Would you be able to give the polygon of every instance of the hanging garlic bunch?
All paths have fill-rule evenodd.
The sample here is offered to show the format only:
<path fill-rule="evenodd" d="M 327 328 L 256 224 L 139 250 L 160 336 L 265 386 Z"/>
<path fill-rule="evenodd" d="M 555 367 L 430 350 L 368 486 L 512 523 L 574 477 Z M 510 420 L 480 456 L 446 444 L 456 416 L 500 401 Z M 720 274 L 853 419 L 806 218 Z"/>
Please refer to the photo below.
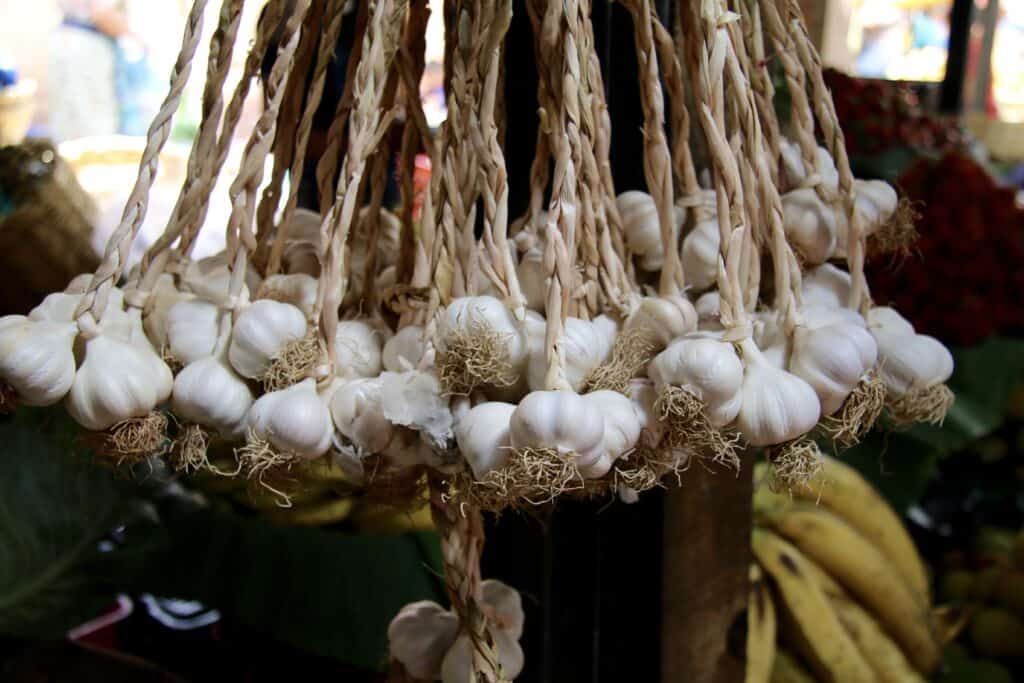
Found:
<path fill-rule="evenodd" d="M 436 342 L 441 378 L 448 390 L 457 393 L 467 393 L 478 386 L 508 386 L 515 383 L 526 361 L 528 349 L 526 336 L 521 326 L 502 302 L 491 296 L 458 297 L 446 307 L 438 319 Z"/>

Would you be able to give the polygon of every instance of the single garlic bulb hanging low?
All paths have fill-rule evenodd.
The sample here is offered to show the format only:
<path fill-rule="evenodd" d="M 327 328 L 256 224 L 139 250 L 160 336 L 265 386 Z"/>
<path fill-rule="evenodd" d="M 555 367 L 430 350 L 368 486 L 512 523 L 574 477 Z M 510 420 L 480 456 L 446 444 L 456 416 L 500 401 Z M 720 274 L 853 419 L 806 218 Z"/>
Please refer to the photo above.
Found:
<path fill-rule="evenodd" d="M 878 347 L 871 334 L 862 326 L 854 324 L 833 323 L 817 327 L 808 325 L 796 326 L 793 337 L 793 345 L 789 366 L 789 371 L 809 384 L 818 395 L 822 415 L 831 415 L 838 410 L 855 387 L 876 364 Z"/>
<path fill-rule="evenodd" d="M 687 337 L 676 341 L 652 360 L 648 367 L 648 376 L 654 381 L 659 393 L 663 393 L 668 386 L 679 387 L 689 392 L 704 403 L 707 415 L 712 426 L 721 427 L 733 421 L 741 408 L 741 393 L 744 371 L 743 366 L 731 344 L 708 338 Z"/>
<path fill-rule="evenodd" d="M 221 319 L 226 313 L 215 304 L 207 301 L 197 299 L 179 302 L 167 314 L 167 350 L 173 358 L 185 365 L 213 355 L 220 335 Z"/>
<path fill-rule="evenodd" d="M 459 418 L 455 425 L 455 436 L 461 453 L 469 465 L 476 479 L 481 481 L 489 472 L 502 468 L 506 463 L 511 453 L 510 428 L 511 417 L 516 408 L 514 404 L 497 402 L 485 402 L 476 406 Z"/>
<path fill-rule="evenodd" d="M 401 329 L 384 344 L 382 355 L 382 364 L 384 369 L 391 372 L 400 372 L 418 367 L 430 347 L 424 337 L 424 329 L 416 324 Z"/>
<path fill-rule="evenodd" d="M 551 449 L 564 457 L 572 457 L 580 468 L 590 466 L 597 460 L 600 454 L 594 452 L 604 438 L 605 428 L 603 416 L 592 408 L 580 395 L 569 391 L 534 391 L 527 395 L 517 406 L 510 419 L 510 438 L 513 448 Z"/>
<path fill-rule="evenodd" d="M 342 379 L 366 378 L 378 376 L 382 369 L 381 333 L 366 322 L 358 320 L 348 320 L 338 324 L 335 337 L 336 345 L 336 371 Z"/>
<path fill-rule="evenodd" d="M 720 237 L 718 220 L 715 211 L 700 219 L 683 240 L 682 255 L 682 262 L 687 281 L 696 291 L 703 291 L 716 284 L 718 272 Z"/>
<path fill-rule="evenodd" d="M 628 246 L 631 252 L 640 258 L 639 265 L 641 269 L 650 272 L 660 270 L 664 261 L 664 250 L 657 207 L 653 199 L 648 193 L 641 191 L 628 191 L 620 194 L 616 200 Z M 681 228 L 685 219 L 685 211 L 679 207 L 673 207 L 676 230 Z"/>
<path fill-rule="evenodd" d="M 947 381 L 953 372 L 953 358 L 949 351 L 937 340 L 932 337 L 915 333 L 912 325 L 893 309 L 886 307 L 877 307 L 870 310 L 868 316 L 868 327 L 878 344 L 879 365 L 878 373 L 889 393 L 895 396 L 902 396 L 912 392 L 927 389 Z"/>
<path fill-rule="evenodd" d="M 420 601 L 404 606 L 390 624 L 388 630 L 390 656 L 401 663 L 409 675 L 418 680 L 433 681 L 440 678 L 442 662 L 455 641 L 459 626 L 459 617 L 431 601 Z"/>
<path fill-rule="evenodd" d="M 524 663 L 524 656 L 519 640 L 522 634 L 524 621 L 521 599 L 515 590 L 498 581 L 486 580 L 481 583 L 481 600 L 484 610 L 489 618 L 486 624 L 487 633 L 496 651 L 498 667 L 506 680 L 513 680 L 521 674 Z M 476 651 L 467 633 L 457 637 L 445 656 L 441 668 L 441 683 L 477 683 L 474 663 Z"/>
<path fill-rule="evenodd" d="M 562 342 L 565 361 L 565 377 L 574 390 L 580 391 L 591 372 L 608 359 L 613 349 L 615 338 L 615 327 L 613 321 L 603 316 L 591 321 L 571 317 L 566 320 Z M 538 391 L 544 388 L 548 364 L 544 341 L 545 327 L 533 323 L 526 326 L 530 336 L 530 350 L 527 377 L 530 390 Z"/>
<path fill-rule="evenodd" d="M 311 316 L 317 299 L 318 284 L 317 280 L 309 275 L 298 273 L 300 274 L 276 275 L 268 277 L 261 283 L 257 299 L 268 299 L 290 304 L 301 310 L 307 317 Z"/>
<path fill-rule="evenodd" d="M 212 428 L 226 438 L 237 438 L 244 434 L 246 419 L 254 399 L 248 384 L 239 377 L 229 365 L 226 353 L 231 322 L 225 317 L 221 322 L 221 336 L 213 355 L 190 363 L 179 372 L 174 381 L 171 405 L 173 412 L 178 416 L 196 424 Z"/>
<path fill-rule="evenodd" d="M 324 454 L 331 445 L 334 429 L 330 412 L 318 394 L 315 380 L 309 378 L 294 386 L 263 395 L 252 405 L 247 418 L 247 427 L 259 438 L 265 439 L 281 452 L 307 459 L 314 459 Z"/>
<path fill-rule="evenodd" d="M 330 399 L 330 412 L 336 430 L 362 454 L 382 454 L 394 438 L 395 427 L 385 416 L 382 406 L 382 387 L 379 379 L 373 379 L 359 379 L 348 382 L 336 389 Z"/>
<path fill-rule="evenodd" d="M 59 402 L 70 390 L 75 377 L 76 365 L 73 348 L 79 330 L 73 322 L 34 321 L 23 316 L 13 315 L 0 318 L 0 381 L 9 384 L 17 394 L 20 402 L 29 406 L 48 406 Z"/>
<path fill-rule="evenodd" d="M 102 324 L 98 335 L 86 341 L 84 359 L 79 368 L 67 399 L 67 409 L 72 418 L 87 430 L 103 430 L 129 418 L 146 416 L 170 396 L 173 385 L 173 374 L 148 341 L 142 328 L 141 318 L 136 310 L 129 330 L 119 330 Z"/>
<path fill-rule="evenodd" d="M 797 438 L 807 433 L 816 425 L 821 413 L 819 401 L 814 389 L 802 379 L 771 364 L 757 347 L 752 339 L 747 338 L 740 344 L 744 367 L 741 407 L 734 425 L 751 446 L 760 447 L 780 444 Z"/>
<path fill-rule="evenodd" d="M 832 207 L 825 204 L 814 189 L 802 188 L 788 192 L 782 196 L 785 234 L 790 242 L 809 264 L 821 264 L 829 259 L 835 251 L 837 236 L 836 215 Z"/>
<path fill-rule="evenodd" d="M 666 297 L 642 297 L 637 306 L 628 316 L 623 326 L 624 330 L 633 330 L 642 331 L 645 337 L 655 344 L 660 351 L 676 339 L 696 329 L 698 319 L 697 312 L 692 303 L 682 295 Z"/>
<path fill-rule="evenodd" d="M 305 315 L 296 306 L 271 300 L 259 300 L 247 307 L 236 319 L 229 349 L 229 359 L 233 367 L 241 376 L 252 379 L 261 378 L 267 371 L 275 357 L 290 343 L 304 338 L 308 329 Z"/>

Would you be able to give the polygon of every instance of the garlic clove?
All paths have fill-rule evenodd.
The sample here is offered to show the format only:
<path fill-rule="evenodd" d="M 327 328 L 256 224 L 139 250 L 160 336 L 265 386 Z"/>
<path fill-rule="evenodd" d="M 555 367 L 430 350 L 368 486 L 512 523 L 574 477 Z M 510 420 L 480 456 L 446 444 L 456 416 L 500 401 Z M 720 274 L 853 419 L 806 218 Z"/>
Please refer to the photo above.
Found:
<path fill-rule="evenodd" d="M 698 221 L 693 229 L 683 240 L 682 255 L 683 268 L 686 275 L 688 284 L 698 291 L 706 290 L 716 284 L 718 272 L 720 237 L 717 215 L 713 214 Z"/>
<path fill-rule="evenodd" d="M 262 281 L 257 295 L 257 299 L 269 299 L 291 304 L 301 310 L 307 317 L 312 315 L 317 300 L 318 284 L 317 279 L 309 275 L 298 273 L 284 275 L 280 274 L 271 276 Z"/>
<path fill-rule="evenodd" d="M 428 344 L 424 337 L 424 329 L 416 324 L 401 329 L 384 344 L 382 355 L 382 364 L 384 369 L 391 372 L 401 372 L 417 368 L 427 352 Z"/>
<path fill-rule="evenodd" d="M 404 606 L 390 623 L 388 630 L 390 655 L 402 664 L 408 673 L 417 680 L 432 681 L 441 677 L 441 666 L 446 654 L 455 641 L 459 626 L 459 617 L 431 601 L 421 601 Z"/>
<path fill-rule="evenodd" d="M 843 307 L 848 303 L 851 287 L 851 281 L 849 273 L 829 263 L 825 263 L 807 271 L 803 277 L 801 293 L 805 304 L 818 304 L 831 307 Z"/>
<path fill-rule="evenodd" d="M 525 663 L 524 654 L 519 641 L 519 637 L 503 630 L 491 630 L 491 634 L 497 653 L 498 662 L 503 676 L 508 680 L 513 680 L 520 675 Z"/>
<path fill-rule="evenodd" d="M 170 311 L 176 304 L 185 301 L 189 301 L 195 298 L 191 293 L 179 291 L 175 285 L 173 277 L 168 274 L 162 274 L 150 295 L 144 314 L 144 330 L 155 348 L 162 349 L 168 345 L 167 330 Z"/>
<path fill-rule="evenodd" d="M 780 152 L 787 178 L 791 187 L 801 185 L 807 178 L 808 172 L 804 163 L 801 149 L 797 143 L 783 138 L 780 142 Z M 824 186 L 833 191 L 838 190 L 838 171 L 831 155 L 825 147 L 818 146 L 816 150 L 816 170 L 820 175 Z"/>
<path fill-rule="evenodd" d="M 214 429 L 226 438 L 237 438 L 243 436 L 249 411 L 255 399 L 249 387 L 223 360 L 213 357 L 208 357 L 190 363 L 183 368 L 174 379 L 171 406 L 174 413 L 185 420 Z"/>
<path fill-rule="evenodd" d="M 636 309 L 627 317 L 623 329 L 643 331 L 646 337 L 655 343 L 659 349 L 663 349 L 674 340 L 697 329 L 697 312 L 693 305 L 684 296 L 673 296 L 671 297 L 643 297 Z"/>
<path fill-rule="evenodd" d="M 821 411 L 819 400 L 813 388 L 804 380 L 786 371 L 771 365 L 749 337 L 741 343 L 744 367 L 741 406 L 735 422 L 736 427 L 751 446 L 760 447 L 780 444 L 797 438 L 809 432 L 817 424 Z"/>
<path fill-rule="evenodd" d="M 334 429 L 330 411 L 317 393 L 315 380 L 309 378 L 289 388 L 262 395 L 252 406 L 247 417 L 247 425 L 255 435 L 268 441 L 280 451 L 308 459 L 313 459 L 323 455 L 331 445 Z"/>
<path fill-rule="evenodd" d="M 378 376 L 382 369 L 381 333 L 366 322 L 358 320 L 340 321 L 335 335 L 336 369 L 337 373 L 344 378 L 352 379 L 361 377 L 366 378 Z"/>
<path fill-rule="evenodd" d="M 307 333 L 306 316 L 297 308 L 289 304 L 268 300 L 259 300 L 247 307 L 238 317 L 234 325 L 229 351 L 229 360 L 234 369 L 244 378 L 257 379 L 264 375 L 275 357 L 290 343 L 302 339 Z"/>
<path fill-rule="evenodd" d="M 867 321 L 869 330 L 873 333 L 882 333 L 903 336 L 916 334 L 913 325 L 894 309 L 890 307 L 879 306 L 871 308 L 868 313 Z"/>
<path fill-rule="evenodd" d="M 782 198 L 785 233 L 790 242 L 810 264 L 821 264 L 828 260 L 835 252 L 837 236 L 836 218 L 834 209 L 824 203 L 815 190 L 808 188 L 801 188 L 786 193 Z"/>
<path fill-rule="evenodd" d="M 221 316 L 225 314 L 215 303 L 196 299 L 177 303 L 169 311 L 167 317 L 167 340 L 168 350 L 172 357 L 186 365 L 213 355 L 219 336 Z"/>
<path fill-rule="evenodd" d="M 330 400 L 330 412 L 336 430 L 364 454 L 378 454 L 384 451 L 394 436 L 395 428 L 391 421 L 385 416 L 382 405 L 382 385 L 379 379 L 356 379 L 341 385 L 334 393 Z"/>
<path fill-rule="evenodd" d="M 444 657 L 441 666 L 441 683 L 476 683 L 474 660 L 475 649 L 470 638 L 466 633 L 458 636 Z"/>
<path fill-rule="evenodd" d="M 605 429 L 603 416 L 592 408 L 580 395 L 569 391 L 534 391 L 522 399 L 510 418 L 510 438 L 513 448 L 553 449 L 563 456 L 574 458 L 579 466 L 588 466 L 600 455 L 592 453 L 604 437 Z"/>
<path fill-rule="evenodd" d="M 604 390 L 590 393 L 583 396 L 583 400 L 595 411 L 603 417 L 604 427 L 604 434 L 595 451 L 591 451 L 591 455 L 596 454 L 600 457 L 606 457 L 611 462 L 631 451 L 639 440 L 644 423 L 641 415 L 637 413 L 630 398 L 617 392 Z"/>
<path fill-rule="evenodd" d="M 510 428 L 510 419 L 517 406 L 509 403 L 493 402 L 485 402 L 476 406 L 458 420 L 455 426 L 455 437 L 461 453 L 468 463 L 476 479 L 481 481 L 489 472 L 500 469 L 506 464 L 511 453 Z"/>
<path fill-rule="evenodd" d="M 688 337 L 676 341 L 652 360 L 648 367 L 648 375 L 655 383 L 660 394 L 668 384 L 685 389 L 704 402 L 712 426 L 721 427 L 734 420 L 740 408 L 744 370 L 743 365 L 731 344 L 713 339 Z"/>
<path fill-rule="evenodd" d="M 57 403 L 70 391 L 76 374 L 76 364 L 73 348 L 79 330 L 74 323 L 64 322 L 36 321 L 17 314 L 0 318 L 0 379 L 10 385 L 16 392 L 21 403 L 28 406 L 49 406 Z"/>
<path fill-rule="evenodd" d="M 698 321 L 702 323 L 711 320 L 718 322 L 720 318 L 721 312 L 720 306 L 721 304 L 720 294 L 716 289 L 705 293 L 698 298 L 695 304 L 695 309 L 698 316 Z"/>

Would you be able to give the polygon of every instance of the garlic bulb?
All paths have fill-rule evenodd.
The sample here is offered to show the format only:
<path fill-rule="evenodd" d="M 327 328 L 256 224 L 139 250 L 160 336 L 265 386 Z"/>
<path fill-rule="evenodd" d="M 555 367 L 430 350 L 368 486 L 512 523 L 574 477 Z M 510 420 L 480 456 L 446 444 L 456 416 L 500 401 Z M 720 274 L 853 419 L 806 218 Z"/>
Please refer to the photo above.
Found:
<path fill-rule="evenodd" d="M 190 292 L 201 298 L 219 303 L 228 297 L 231 275 L 226 252 L 221 252 L 190 264 L 181 278 L 181 288 L 185 291 Z M 251 262 L 246 270 L 244 293 L 258 291 L 262 279 Z"/>
<path fill-rule="evenodd" d="M 641 191 L 629 191 L 619 194 L 616 201 L 621 218 L 627 244 L 631 252 L 640 258 L 639 265 L 641 269 L 650 272 L 660 270 L 664 260 L 664 253 L 657 207 L 653 199 L 648 193 Z M 673 207 L 676 226 L 677 230 L 681 228 L 685 219 L 685 211 L 679 207 Z"/>
<path fill-rule="evenodd" d="M 307 317 L 312 315 L 316 303 L 318 287 L 318 281 L 309 275 L 299 273 L 284 275 L 274 275 L 267 278 L 261 283 L 258 295 L 258 299 L 269 299 L 291 304 L 301 310 Z"/>
<path fill-rule="evenodd" d="M 168 274 L 162 274 L 158 279 L 157 284 L 151 293 L 144 312 L 144 330 L 156 349 L 163 349 L 167 344 L 167 328 L 170 311 L 176 304 L 194 299 L 194 295 L 190 293 L 179 291 L 175 284 L 172 276 Z"/>
<path fill-rule="evenodd" d="M 347 379 L 375 377 L 380 374 L 382 368 L 381 333 L 362 320 L 340 321 L 335 335 L 336 371 L 339 376 Z"/>
<path fill-rule="evenodd" d="M 757 447 L 781 444 L 806 434 L 816 425 L 821 413 L 819 401 L 814 389 L 804 380 L 769 363 L 752 340 L 748 338 L 741 343 L 744 367 L 741 407 L 735 422 L 737 428 L 750 445 Z"/>
<path fill-rule="evenodd" d="M 511 452 L 510 429 L 510 419 L 517 406 L 509 403 L 493 402 L 485 402 L 476 406 L 458 420 L 455 426 L 455 436 L 461 453 L 468 463 L 476 479 L 481 480 L 490 472 L 501 468 L 505 465 Z"/>
<path fill-rule="evenodd" d="M 629 397 L 614 391 L 602 390 L 583 395 L 583 400 L 596 412 L 603 416 L 604 428 L 603 437 L 596 448 L 600 457 L 606 457 L 612 462 L 635 448 L 644 425 L 642 417 L 637 412 Z"/>
<path fill-rule="evenodd" d="M 831 415 L 838 410 L 854 388 L 867 372 L 875 366 L 878 348 L 874 338 L 862 325 L 834 323 L 816 327 L 805 325 L 796 327 L 793 337 L 793 350 L 790 358 L 789 371 L 809 384 L 818 396 L 822 415 Z"/>
<path fill-rule="evenodd" d="M 698 322 L 703 323 L 712 320 L 717 322 L 720 318 L 721 312 L 720 306 L 721 302 L 720 294 L 716 289 L 705 293 L 698 298 L 694 306 L 698 316 Z"/>
<path fill-rule="evenodd" d="M 808 172 L 803 161 L 802 152 L 798 144 L 784 138 L 780 140 L 781 156 L 790 186 L 794 187 L 800 185 L 807 179 Z M 818 146 L 816 152 L 816 169 L 820 176 L 825 187 L 833 191 L 838 190 L 838 171 L 832 156 L 826 148 Z"/>
<path fill-rule="evenodd" d="M 839 307 L 847 305 L 851 287 L 851 279 L 849 273 L 831 264 L 825 263 L 807 271 L 803 276 L 801 292 L 805 304 L 818 304 L 831 307 Z"/>
<path fill-rule="evenodd" d="M 489 618 L 485 626 L 496 651 L 498 664 L 503 680 L 514 680 L 522 672 L 524 657 L 519 641 L 523 628 L 523 614 L 521 599 L 515 590 L 498 581 L 486 580 L 481 583 L 481 600 L 483 609 Z M 441 669 L 441 679 L 443 683 L 476 683 L 473 663 L 475 652 L 472 642 L 466 633 L 457 637 L 444 658 Z"/>
<path fill-rule="evenodd" d="M 288 388 L 263 395 L 252 405 L 247 418 L 247 426 L 256 436 L 267 440 L 280 451 L 309 459 L 317 458 L 325 453 L 331 445 L 334 429 L 330 411 L 317 393 L 315 380 L 310 378 Z"/>
<path fill-rule="evenodd" d="M 540 248 L 534 247 L 524 252 L 520 258 L 517 268 L 517 277 L 528 308 L 535 311 L 544 311 L 547 294 L 547 284 L 549 275 L 543 263 L 543 253 Z"/>
<path fill-rule="evenodd" d="M 812 188 L 801 188 L 785 193 L 782 198 L 785 233 L 790 242 L 809 264 L 820 264 L 828 260 L 835 251 L 837 236 L 836 215 L 832 207 L 825 204 Z"/>
<path fill-rule="evenodd" d="M 170 396 L 173 385 L 173 377 L 170 370 L 146 339 L 137 309 L 130 335 L 124 336 L 102 326 L 100 334 L 85 342 L 85 354 L 67 398 L 67 411 L 80 425 L 91 430 L 104 430 L 128 418 L 145 416 Z"/>
<path fill-rule="evenodd" d="M 493 630 L 505 632 L 517 641 L 522 636 L 525 618 L 522 603 L 522 599 L 518 591 L 499 580 L 489 579 L 481 582 L 481 602 L 488 607 L 489 624 Z"/>
<path fill-rule="evenodd" d="M 304 274 L 316 277 L 320 272 L 320 242 L 321 216 L 317 213 L 304 209 L 297 209 L 293 214 L 289 223 L 288 236 L 282 251 L 282 261 L 286 272 L 290 274 Z"/>
<path fill-rule="evenodd" d="M 718 221 L 716 212 L 699 220 L 683 241 L 682 254 L 683 269 L 686 274 L 688 284 L 698 291 L 703 291 L 717 283 L 720 237 Z"/>
<path fill-rule="evenodd" d="M 653 359 L 648 368 L 648 375 L 654 382 L 660 394 L 670 385 L 687 390 L 704 403 L 709 420 L 714 427 L 721 427 L 733 421 L 740 410 L 744 368 L 731 344 L 713 339 L 688 337 L 678 340 Z"/>
<path fill-rule="evenodd" d="M 879 365 L 878 374 L 892 395 L 901 396 L 911 392 L 926 389 L 948 380 L 953 371 L 953 358 L 949 351 L 937 340 L 930 336 L 917 334 L 910 323 L 891 308 L 877 307 L 870 310 L 868 316 L 869 329 L 878 344 Z"/>
<path fill-rule="evenodd" d="M 565 377 L 574 390 L 580 391 L 585 381 L 592 371 L 608 359 L 611 354 L 615 339 L 615 329 L 608 319 L 589 321 L 571 317 L 566 320 L 562 342 L 565 361 Z M 527 372 L 527 378 L 530 389 L 536 391 L 543 390 L 548 366 L 544 341 L 545 328 L 537 323 L 528 323 L 526 327 L 530 335 L 529 344 L 530 349 Z"/>
<path fill-rule="evenodd" d="M 330 413 L 336 430 L 359 451 L 368 454 L 382 453 L 390 443 L 396 429 L 384 414 L 381 402 L 382 386 L 379 379 L 356 379 L 342 385 L 334 393 L 330 400 Z"/>
<path fill-rule="evenodd" d="M 899 202 L 899 198 L 895 189 L 885 181 L 856 179 L 854 183 L 855 201 L 855 209 L 858 213 L 865 236 L 869 236 L 875 232 L 891 218 L 896 211 Z M 844 213 L 837 217 L 837 255 L 845 256 L 849 222 L 847 217 Z"/>
<path fill-rule="evenodd" d="M 488 329 L 499 334 L 503 338 L 508 356 L 508 360 L 513 367 L 520 367 L 525 360 L 527 353 L 527 342 L 514 317 L 507 307 L 497 298 L 490 296 L 458 297 L 448 305 L 438 325 L 438 345 L 441 350 L 457 336 L 464 336 L 471 339 L 479 331 Z"/>
<path fill-rule="evenodd" d="M 553 449 L 563 456 L 573 457 L 579 466 L 586 467 L 596 461 L 600 454 L 594 452 L 604 437 L 605 431 L 604 417 L 579 395 L 568 391 L 534 391 L 527 395 L 514 410 L 510 419 L 510 444 L 515 448 Z"/>
<path fill-rule="evenodd" d="M 264 375 L 275 357 L 290 343 L 302 339 L 307 333 L 306 316 L 297 308 L 289 304 L 268 300 L 260 300 L 253 303 L 240 314 L 235 323 L 229 350 L 229 360 L 236 371 L 243 377 L 257 379 Z"/>
<path fill-rule="evenodd" d="M 77 324 L 69 322 L 36 321 L 17 314 L 0 318 L 0 380 L 10 385 L 16 392 L 21 403 L 30 406 L 48 406 L 59 402 L 70 390 L 76 374 L 76 364 L 73 349 L 78 332 Z"/>
<path fill-rule="evenodd" d="M 382 355 L 382 364 L 384 369 L 391 372 L 400 372 L 418 367 L 428 350 L 428 344 L 424 337 L 424 329 L 420 326 L 414 325 L 402 328 L 384 344 Z"/>
<path fill-rule="evenodd" d="M 441 663 L 455 641 L 459 625 L 459 617 L 431 601 L 421 601 L 404 606 L 390 624 L 388 630 L 389 647 L 391 656 L 402 664 L 407 672 L 417 680 L 432 681 L 441 678 Z"/>
<path fill-rule="evenodd" d="M 220 333 L 222 316 L 226 314 L 214 303 L 197 299 L 178 303 L 167 314 L 167 342 L 168 350 L 172 357 L 184 364 L 188 364 L 213 355 Z"/>
<path fill-rule="evenodd" d="M 43 301 L 29 312 L 28 318 L 34 321 L 65 322 L 71 322 L 74 318 L 74 313 L 82 297 L 82 294 L 69 294 L 58 292 L 47 295 Z M 120 305 L 120 302 L 111 302 L 111 305 Z"/>
<path fill-rule="evenodd" d="M 639 304 L 627 318 L 624 324 L 624 330 L 641 330 L 659 349 L 663 349 L 674 340 L 697 329 L 697 312 L 693 305 L 684 296 L 673 296 L 671 297 L 643 297 Z"/>

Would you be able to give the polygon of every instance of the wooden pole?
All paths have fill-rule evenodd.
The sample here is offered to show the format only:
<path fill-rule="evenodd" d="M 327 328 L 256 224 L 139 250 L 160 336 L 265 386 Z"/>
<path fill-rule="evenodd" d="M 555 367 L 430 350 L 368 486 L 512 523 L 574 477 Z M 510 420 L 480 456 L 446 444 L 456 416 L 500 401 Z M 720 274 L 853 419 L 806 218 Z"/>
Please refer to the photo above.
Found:
<path fill-rule="evenodd" d="M 671 490 L 665 495 L 663 538 L 661 680 L 665 683 L 736 683 L 744 680 L 746 652 L 746 618 L 751 550 L 753 463 L 744 457 L 744 465 L 739 474 L 719 468 L 711 470 L 697 464 L 687 472 L 681 488 Z"/>

